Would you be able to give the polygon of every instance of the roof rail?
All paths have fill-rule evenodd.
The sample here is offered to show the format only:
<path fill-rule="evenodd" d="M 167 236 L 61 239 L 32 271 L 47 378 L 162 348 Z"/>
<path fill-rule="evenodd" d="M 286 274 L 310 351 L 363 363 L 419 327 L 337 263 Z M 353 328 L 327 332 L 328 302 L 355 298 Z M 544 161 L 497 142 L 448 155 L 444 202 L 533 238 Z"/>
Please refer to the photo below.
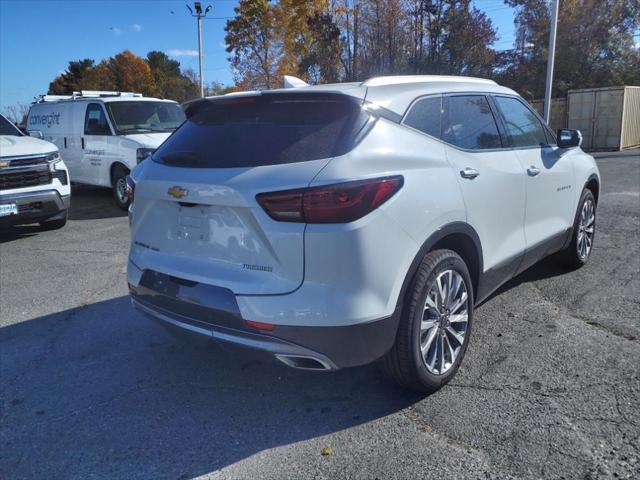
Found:
<path fill-rule="evenodd" d="M 411 83 L 453 82 L 465 82 L 497 85 L 496 81 L 474 77 L 456 76 L 436 75 L 399 75 L 397 76 L 383 76 L 370 78 L 362 83 L 362 86 L 376 86 L 393 85 Z"/>
<path fill-rule="evenodd" d="M 84 98 L 120 97 L 132 97 L 139 98 L 144 96 L 140 93 L 130 92 L 106 91 L 99 91 L 83 90 L 81 91 L 75 91 L 70 95 L 52 95 L 44 94 L 37 96 L 34 103 L 53 102 L 67 100 L 72 100 Z"/>
<path fill-rule="evenodd" d="M 131 97 L 140 97 L 144 96 L 140 93 L 130 92 L 106 91 L 95 91 L 83 90 L 80 92 L 80 96 L 85 97 L 108 97 L 112 96 Z M 74 92 L 75 95 L 78 92 Z"/>

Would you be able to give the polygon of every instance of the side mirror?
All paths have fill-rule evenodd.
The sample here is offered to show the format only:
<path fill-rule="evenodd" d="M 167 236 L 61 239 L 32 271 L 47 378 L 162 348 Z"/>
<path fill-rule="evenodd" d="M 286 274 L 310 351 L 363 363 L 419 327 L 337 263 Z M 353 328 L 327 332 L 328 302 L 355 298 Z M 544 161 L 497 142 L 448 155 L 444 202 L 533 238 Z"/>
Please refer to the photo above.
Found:
<path fill-rule="evenodd" d="M 558 129 L 557 132 L 557 141 L 558 147 L 563 148 L 579 147 L 582 143 L 582 135 L 579 130 L 567 129 Z"/>
<path fill-rule="evenodd" d="M 29 136 L 39 139 L 43 139 L 43 135 L 41 131 L 29 131 Z"/>

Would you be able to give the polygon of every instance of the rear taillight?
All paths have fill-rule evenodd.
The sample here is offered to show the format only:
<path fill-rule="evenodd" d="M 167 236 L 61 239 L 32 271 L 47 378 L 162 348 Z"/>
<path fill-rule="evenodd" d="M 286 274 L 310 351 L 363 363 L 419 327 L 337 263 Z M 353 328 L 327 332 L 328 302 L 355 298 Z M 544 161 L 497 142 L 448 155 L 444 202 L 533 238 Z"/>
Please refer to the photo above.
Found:
<path fill-rule="evenodd" d="M 133 202 L 135 193 L 135 183 L 132 178 L 128 175 L 127 174 L 126 181 L 126 193 L 128 198 L 131 204 Z"/>
<path fill-rule="evenodd" d="M 403 186 L 403 176 L 392 176 L 361 181 L 357 181 L 302 189 L 268 193 L 263 193 L 256 196 L 256 200 L 271 218 L 279 221 L 317 223 L 344 223 L 356 220 L 369 213 L 392 197 Z"/>

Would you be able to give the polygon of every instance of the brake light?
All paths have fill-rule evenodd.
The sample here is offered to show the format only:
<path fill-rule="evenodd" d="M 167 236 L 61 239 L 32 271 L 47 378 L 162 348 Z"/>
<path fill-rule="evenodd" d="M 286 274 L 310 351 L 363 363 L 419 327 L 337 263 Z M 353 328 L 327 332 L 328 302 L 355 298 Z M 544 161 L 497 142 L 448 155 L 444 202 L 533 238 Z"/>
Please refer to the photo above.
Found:
<path fill-rule="evenodd" d="M 254 321 L 250 320 L 245 320 L 245 325 L 250 328 L 259 330 L 264 331 L 273 331 L 275 327 L 275 325 L 270 323 Z"/>
<path fill-rule="evenodd" d="M 128 176 L 127 174 L 126 181 L 126 192 L 127 196 L 129 199 L 130 203 L 133 203 L 135 192 L 135 183 L 129 174 Z"/>
<path fill-rule="evenodd" d="M 394 195 L 403 186 L 403 176 L 398 176 L 387 177 L 294 190 L 257 194 L 256 200 L 271 218 L 279 221 L 317 223 L 344 223 L 354 221 L 366 215 L 381 205 Z"/>

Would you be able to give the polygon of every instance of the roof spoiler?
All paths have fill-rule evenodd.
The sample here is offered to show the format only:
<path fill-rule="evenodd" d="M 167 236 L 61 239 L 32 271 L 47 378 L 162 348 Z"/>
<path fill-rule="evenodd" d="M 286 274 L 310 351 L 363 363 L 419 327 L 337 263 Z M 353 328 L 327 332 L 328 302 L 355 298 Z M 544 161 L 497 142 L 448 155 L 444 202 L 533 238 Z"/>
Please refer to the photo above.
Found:
<path fill-rule="evenodd" d="M 309 84 L 303 80 L 294 76 L 285 75 L 283 78 L 284 84 L 284 88 L 298 88 L 302 87 L 309 86 Z"/>

